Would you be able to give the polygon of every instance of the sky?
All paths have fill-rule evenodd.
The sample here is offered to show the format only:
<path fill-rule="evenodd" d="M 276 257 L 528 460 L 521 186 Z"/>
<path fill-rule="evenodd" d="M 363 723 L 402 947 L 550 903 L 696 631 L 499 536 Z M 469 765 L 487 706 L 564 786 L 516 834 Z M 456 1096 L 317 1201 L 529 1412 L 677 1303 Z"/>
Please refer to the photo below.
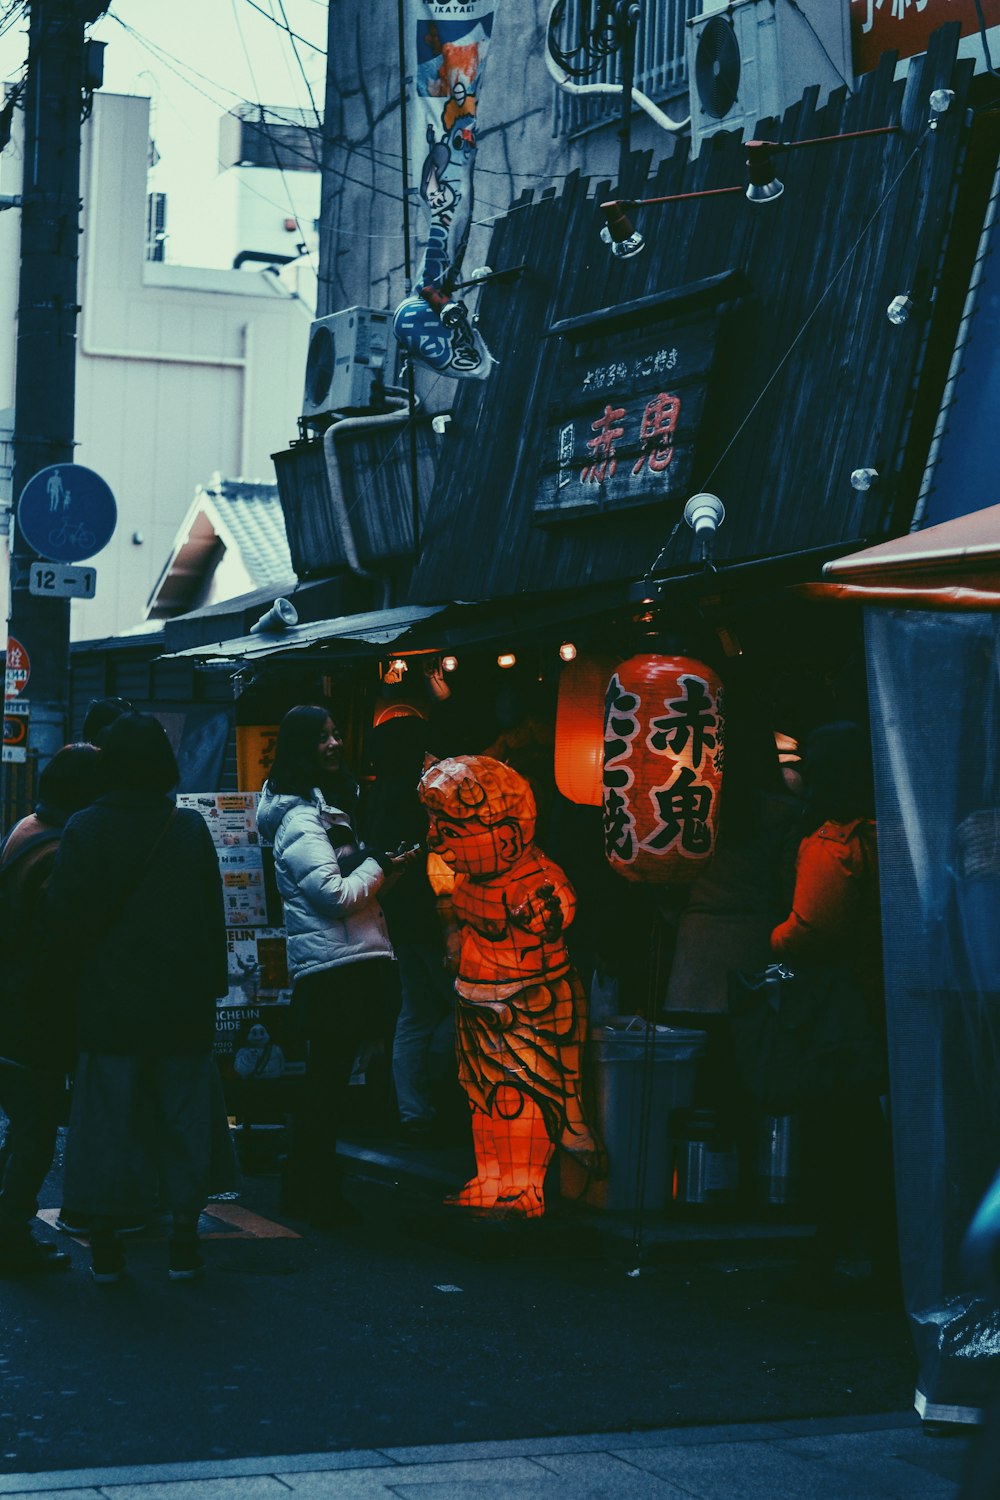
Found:
<path fill-rule="evenodd" d="M 148 96 L 152 101 L 151 130 L 160 158 L 149 186 L 168 193 L 168 260 L 182 264 L 224 266 L 231 264 L 231 239 L 223 230 L 218 153 L 219 116 L 243 101 L 323 111 L 327 0 L 112 0 L 108 12 L 87 33 L 106 44 L 104 91 Z M 0 0 L 0 76 L 7 78 L 21 75 L 27 47 L 26 7 L 17 0 Z"/>

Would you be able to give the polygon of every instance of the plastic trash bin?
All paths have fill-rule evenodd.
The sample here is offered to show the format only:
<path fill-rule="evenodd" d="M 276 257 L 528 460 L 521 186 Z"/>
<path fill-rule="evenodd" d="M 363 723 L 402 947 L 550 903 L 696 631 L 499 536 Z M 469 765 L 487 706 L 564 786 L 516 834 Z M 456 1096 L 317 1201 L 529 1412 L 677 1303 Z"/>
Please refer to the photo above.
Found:
<path fill-rule="evenodd" d="M 697 1061 L 705 1051 L 706 1033 L 658 1025 L 652 1027 L 639 1016 L 614 1016 L 591 1031 L 588 1056 L 596 1118 L 595 1123 L 607 1150 L 608 1170 L 605 1178 L 590 1181 L 573 1160 L 562 1154 L 561 1178 L 563 1195 L 612 1212 L 639 1208 L 661 1210 L 668 1204 L 672 1151 L 669 1135 L 670 1112 L 693 1101 Z"/>

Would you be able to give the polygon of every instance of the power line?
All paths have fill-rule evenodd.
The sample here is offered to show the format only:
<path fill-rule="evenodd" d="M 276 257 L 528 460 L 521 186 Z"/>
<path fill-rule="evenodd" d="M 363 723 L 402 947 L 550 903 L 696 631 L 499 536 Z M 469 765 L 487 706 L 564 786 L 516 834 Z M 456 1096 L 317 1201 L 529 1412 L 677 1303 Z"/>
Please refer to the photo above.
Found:
<path fill-rule="evenodd" d="M 300 236 L 300 246 L 304 244 L 311 263 L 313 259 L 313 253 L 306 243 L 302 226 L 292 193 L 287 180 L 284 168 L 281 163 L 273 136 L 264 125 L 264 106 L 260 105 L 261 124 L 264 129 L 274 157 L 274 164 L 279 172 L 290 210 Z M 236 0 L 232 0 L 233 15 L 241 45 L 244 53 L 252 85 L 257 93 L 261 92 L 257 81 L 249 51 L 239 18 Z"/>
<path fill-rule="evenodd" d="M 327 56 L 326 49 L 318 46 L 294 31 L 288 24 L 286 16 L 283 23 L 278 21 L 276 17 L 263 9 L 255 0 L 246 0 L 247 4 L 279 29 L 287 32 L 289 37 L 301 41 L 314 52 L 323 57 Z M 284 17 L 284 6 L 281 11 Z"/>
<path fill-rule="evenodd" d="M 323 127 L 323 120 L 322 115 L 316 104 L 309 78 L 296 45 L 296 35 L 288 24 L 283 0 L 277 0 L 284 22 L 284 28 L 288 35 L 291 47 L 302 76 L 307 91 L 311 106 L 316 117 L 317 125 L 322 133 Z"/>

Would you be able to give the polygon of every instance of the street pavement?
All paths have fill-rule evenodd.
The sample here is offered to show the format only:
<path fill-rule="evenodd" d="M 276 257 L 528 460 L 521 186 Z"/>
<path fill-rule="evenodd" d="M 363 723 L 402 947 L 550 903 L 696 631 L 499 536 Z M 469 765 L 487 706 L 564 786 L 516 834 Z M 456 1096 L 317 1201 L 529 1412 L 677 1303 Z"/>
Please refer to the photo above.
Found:
<path fill-rule="evenodd" d="M 370 1175 L 349 1185 L 362 1222 L 325 1235 L 279 1213 L 279 1181 L 271 1170 L 248 1177 L 240 1199 L 210 1204 L 201 1226 L 209 1272 L 197 1283 L 168 1281 L 163 1225 L 128 1242 L 129 1277 L 120 1286 L 97 1286 L 89 1276 L 87 1247 L 40 1225 L 73 1255 L 70 1273 L 0 1282 L 0 1494 L 65 1492 L 249 1498 L 307 1488 L 325 1495 L 520 1495 L 848 1496 L 930 1500 L 954 1496 L 965 1438 L 935 1439 L 922 1430 L 911 1409 L 914 1373 L 909 1333 L 901 1312 L 849 1292 L 837 1302 L 803 1303 L 787 1291 L 794 1244 L 694 1233 L 669 1237 L 638 1261 L 630 1234 L 612 1235 L 571 1211 L 516 1229 L 471 1223 L 438 1206 L 451 1163 L 414 1158 L 365 1162 L 362 1152 L 354 1166 Z M 47 1184 L 42 1213 L 51 1224 L 59 1203 L 58 1166 Z"/>
<path fill-rule="evenodd" d="M 31 1495 L 33 1499 L 182 1500 L 279 1500 L 290 1493 L 305 1500 L 389 1500 L 582 1500 L 877 1500 L 956 1500 L 965 1443 L 928 1439 L 913 1413 L 864 1418 L 663 1429 L 503 1442 L 404 1447 L 128 1468 L 113 1467 L 52 1473 L 0 1475 L 0 1496 Z"/>

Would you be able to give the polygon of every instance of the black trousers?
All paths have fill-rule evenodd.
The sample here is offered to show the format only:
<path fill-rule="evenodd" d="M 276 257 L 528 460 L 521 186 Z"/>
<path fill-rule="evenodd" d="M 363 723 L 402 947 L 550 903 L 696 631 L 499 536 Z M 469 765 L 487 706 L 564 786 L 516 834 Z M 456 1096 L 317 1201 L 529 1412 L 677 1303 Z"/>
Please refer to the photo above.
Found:
<path fill-rule="evenodd" d="M 0 1184 L 0 1235 L 9 1236 L 24 1233 L 36 1212 L 38 1195 L 52 1162 L 65 1085 L 65 1073 L 46 1069 L 24 1068 L 0 1061 L 0 1105 L 8 1119 Z"/>
<path fill-rule="evenodd" d="M 392 1027 L 399 1004 L 395 962 L 389 959 L 370 959 L 306 975 L 295 982 L 292 1003 L 297 1023 L 308 1041 L 308 1061 L 302 1103 L 294 1118 L 292 1150 L 286 1172 L 282 1201 L 285 1211 L 320 1215 L 340 1199 L 342 1175 L 337 1156 L 337 1140 L 342 1136 L 352 1065 L 363 1043 L 380 1038 L 385 1046 L 387 1059 L 391 1054 Z"/>

